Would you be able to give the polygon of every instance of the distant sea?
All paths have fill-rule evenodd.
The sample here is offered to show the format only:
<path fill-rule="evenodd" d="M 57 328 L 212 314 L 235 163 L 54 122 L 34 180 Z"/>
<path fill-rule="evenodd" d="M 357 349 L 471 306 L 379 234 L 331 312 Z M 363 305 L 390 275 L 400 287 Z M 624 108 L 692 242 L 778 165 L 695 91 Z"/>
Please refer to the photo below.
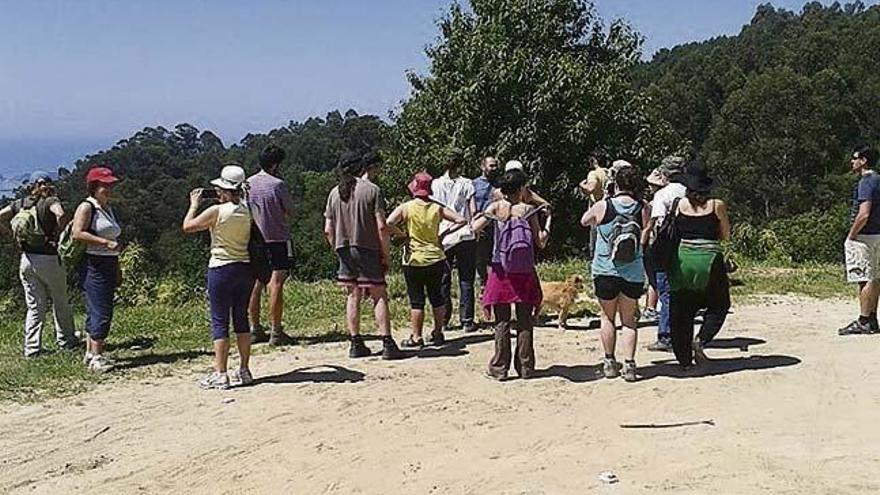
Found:
<path fill-rule="evenodd" d="M 0 137 L 0 197 L 7 195 L 33 172 L 38 170 L 48 172 L 54 175 L 61 166 L 71 170 L 77 160 L 100 150 L 110 148 L 116 141 L 112 139 L 73 139 L 69 138 L 57 139 L 46 138 L 30 139 L 13 139 Z"/>

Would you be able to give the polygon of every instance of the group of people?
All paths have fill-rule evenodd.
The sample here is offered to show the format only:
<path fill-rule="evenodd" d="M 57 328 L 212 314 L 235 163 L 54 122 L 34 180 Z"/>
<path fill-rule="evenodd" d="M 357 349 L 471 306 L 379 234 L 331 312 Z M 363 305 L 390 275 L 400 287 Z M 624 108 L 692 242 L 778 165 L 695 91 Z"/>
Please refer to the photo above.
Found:
<path fill-rule="evenodd" d="M 519 378 L 535 376 L 533 329 L 543 296 L 535 262 L 549 240 L 553 216 L 551 205 L 531 188 L 523 163 L 509 160 L 502 170 L 497 159 L 488 155 L 480 162 L 481 176 L 471 180 L 461 174 L 466 162 L 461 150 L 452 150 L 444 162 L 444 174 L 436 179 L 422 170 L 406 185 L 411 197 L 387 214 L 384 196 L 376 181 L 382 163 L 377 155 L 345 155 L 338 164 L 339 182 L 326 199 L 324 236 L 338 259 L 337 282 L 346 290 L 346 325 L 351 337 L 349 354 L 353 359 L 373 355 L 360 333 L 361 300 L 370 299 L 382 341 L 382 359 L 401 359 L 404 348 L 443 345 L 451 321 L 453 272 L 458 272 L 459 321 L 464 332 L 477 331 L 476 284 L 479 277 L 482 320 L 494 320 L 495 351 L 485 373 L 492 379 L 507 380 L 512 364 Z M 589 200 L 580 224 L 589 230 L 590 271 L 600 308 L 604 376 L 635 381 L 639 299 L 648 291 L 643 317 L 658 319 L 657 339 L 648 350 L 672 352 L 685 369 L 708 360 L 703 349 L 722 328 L 730 307 L 729 270 L 720 244 L 730 238 L 731 229 L 726 204 L 711 195 L 715 183 L 702 163 L 669 156 L 644 179 L 637 167 L 621 159 L 606 168 L 593 156 L 587 178 L 579 185 Z M 214 353 L 213 371 L 199 383 L 205 389 L 253 383 L 249 362 L 252 342 L 286 345 L 294 341 L 283 329 L 283 286 L 293 262 L 289 225 L 294 213 L 290 191 L 278 172 L 287 155 L 281 148 L 270 144 L 259 154 L 260 172 L 248 178 L 240 164 L 227 164 L 208 189 L 193 189 L 181 229 L 187 233 L 210 231 L 211 243 L 207 279 Z M 17 240 L 22 252 L 20 275 L 27 304 L 24 355 L 31 358 L 41 354 L 41 331 L 50 300 L 53 306 L 57 344 L 66 349 L 80 349 L 66 292 L 66 275 L 58 256 L 58 237 L 68 221 L 48 174 L 34 174 L 27 197 L 0 209 L 0 229 L 24 212 L 36 220 L 39 235 Z M 71 221 L 71 237 L 87 247 L 76 271 L 86 304 L 86 366 L 97 373 L 114 368 L 103 352 L 113 317 L 113 299 L 122 277 L 119 263 L 121 227 L 110 203 L 117 176 L 107 167 L 94 167 L 86 175 L 88 198 L 78 205 Z M 846 244 L 848 279 L 860 284 L 861 316 L 839 333 L 878 333 L 877 302 L 880 289 L 880 177 L 872 171 L 877 153 L 861 147 L 852 154 L 853 171 L 861 177 L 853 199 L 853 225 Z M 402 244 L 402 268 L 410 306 L 410 335 L 397 343 L 392 334 L 386 287 L 392 244 Z M 230 379 L 228 369 L 230 324 L 235 335 L 241 363 Z M 262 293 L 269 292 L 269 332 L 259 323 Z M 433 328 L 424 336 L 426 302 L 433 308 Z M 621 364 L 617 357 L 618 321 L 620 325 Z M 700 330 L 694 335 L 696 315 L 703 315 Z"/>

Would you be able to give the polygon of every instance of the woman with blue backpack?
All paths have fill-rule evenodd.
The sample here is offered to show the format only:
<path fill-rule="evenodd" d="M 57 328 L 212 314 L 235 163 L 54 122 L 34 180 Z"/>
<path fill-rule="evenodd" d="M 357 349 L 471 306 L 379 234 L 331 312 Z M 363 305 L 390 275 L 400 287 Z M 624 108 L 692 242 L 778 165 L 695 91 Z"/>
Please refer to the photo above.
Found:
<path fill-rule="evenodd" d="M 614 194 L 605 200 L 598 202 L 583 215 L 580 223 L 585 227 L 595 227 L 597 231 L 597 240 L 592 261 L 591 270 L 596 295 L 601 307 L 601 339 L 605 353 L 603 370 L 606 378 L 620 377 L 622 367 L 624 379 L 629 382 L 636 381 L 635 353 L 637 341 L 637 328 L 636 315 L 639 299 L 644 292 L 645 272 L 641 242 L 642 229 L 648 220 L 648 212 L 635 192 L 641 190 L 639 170 L 632 166 L 620 168 L 615 175 Z M 619 315 L 622 326 L 621 345 L 624 356 L 623 367 L 617 362 L 615 354 L 617 337 L 616 320 Z"/>
<path fill-rule="evenodd" d="M 501 382 L 507 379 L 512 357 L 514 366 L 520 378 L 527 379 L 534 376 L 535 362 L 533 335 L 535 308 L 541 305 L 543 297 L 535 265 L 535 250 L 544 248 L 549 233 L 542 229 L 536 214 L 541 210 L 524 202 L 528 178 L 522 170 L 513 169 L 504 173 L 498 184 L 503 197 L 489 205 L 483 215 L 478 216 L 473 223 L 473 228 L 477 233 L 494 221 L 494 247 L 489 275 L 483 295 L 483 305 L 491 307 L 495 318 L 495 350 L 486 375 Z M 516 353 L 512 356 L 511 341 L 511 305 L 515 306 L 517 329 Z"/>

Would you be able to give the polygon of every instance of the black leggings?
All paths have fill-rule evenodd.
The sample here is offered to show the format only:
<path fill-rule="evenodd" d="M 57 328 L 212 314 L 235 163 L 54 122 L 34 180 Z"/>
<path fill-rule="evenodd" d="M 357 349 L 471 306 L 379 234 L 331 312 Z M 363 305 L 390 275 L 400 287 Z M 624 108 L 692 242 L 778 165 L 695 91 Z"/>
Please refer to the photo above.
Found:
<path fill-rule="evenodd" d="M 422 310 L 425 308 L 425 303 L 426 299 L 425 292 L 433 308 L 438 308 L 445 305 L 445 300 L 442 289 L 442 281 L 446 271 L 446 260 L 431 265 L 422 267 L 408 266 L 402 267 L 411 309 Z"/>
<path fill-rule="evenodd" d="M 722 256 L 718 256 L 713 265 L 709 281 L 704 291 L 676 290 L 671 291 L 670 304 L 670 316 L 672 344 L 676 358 L 680 364 L 687 366 L 693 363 L 693 354 L 692 345 L 695 319 L 697 312 L 701 309 L 706 309 L 698 336 L 701 343 L 705 345 L 715 337 L 723 325 L 731 305 L 730 296 L 729 281 Z"/>

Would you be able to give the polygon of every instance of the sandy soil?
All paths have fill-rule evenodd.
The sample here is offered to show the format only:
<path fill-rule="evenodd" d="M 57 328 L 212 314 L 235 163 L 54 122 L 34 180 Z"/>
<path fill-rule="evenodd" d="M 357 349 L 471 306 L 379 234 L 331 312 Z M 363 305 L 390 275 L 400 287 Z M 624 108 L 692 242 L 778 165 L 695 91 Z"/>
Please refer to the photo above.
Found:
<path fill-rule="evenodd" d="M 258 357 L 253 369 L 263 379 L 254 387 L 224 392 L 198 390 L 194 372 L 153 380 L 120 380 L 79 396 L 35 405 L 4 405 L 0 419 L 0 493 L 180 493 L 411 494 L 754 493 L 878 493 L 880 484 L 880 336 L 840 338 L 835 331 L 856 310 L 853 303 L 786 299 L 770 304 L 737 308 L 709 355 L 717 360 L 698 376 L 682 377 L 664 354 L 639 351 L 642 380 L 634 384 L 598 378 L 599 347 L 596 331 L 541 331 L 535 336 L 541 379 L 495 383 L 481 376 L 492 347 L 487 335 L 469 336 L 453 333 L 450 346 L 399 362 L 349 361 L 344 344 L 321 345 Z M 676 423 L 714 419 L 714 425 L 627 429 L 622 424 Z M 609 486 L 597 478 L 602 471 L 612 470 L 621 481 Z M 654 328 L 643 330 L 643 345 L 653 337 Z"/>

